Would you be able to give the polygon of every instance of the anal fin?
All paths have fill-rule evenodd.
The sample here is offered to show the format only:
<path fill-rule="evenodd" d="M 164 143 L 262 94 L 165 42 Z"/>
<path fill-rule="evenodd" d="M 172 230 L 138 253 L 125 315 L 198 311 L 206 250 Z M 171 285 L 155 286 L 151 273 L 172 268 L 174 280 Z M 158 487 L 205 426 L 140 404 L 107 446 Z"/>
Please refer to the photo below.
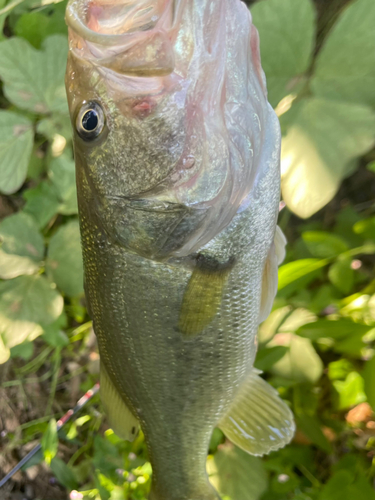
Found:
<path fill-rule="evenodd" d="M 100 394 L 103 405 L 109 420 L 110 426 L 118 436 L 125 440 L 132 441 L 134 440 L 139 430 L 139 422 L 125 403 L 123 399 L 110 379 L 103 363 L 101 363 L 100 372 Z"/>
<path fill-rule="evenodd" d="M 242 386 L 226 416 L 220 421 L 218 427 L 222 430 L 229 440 L 242 449 L 252 455 L 261 456 L 283 447 L 292 440 L 295 430 L 295 426 L 291 410 L 279 396 L 276 390 L 259 376 L 259 371 L 253 369 L 249 377 Z"/>

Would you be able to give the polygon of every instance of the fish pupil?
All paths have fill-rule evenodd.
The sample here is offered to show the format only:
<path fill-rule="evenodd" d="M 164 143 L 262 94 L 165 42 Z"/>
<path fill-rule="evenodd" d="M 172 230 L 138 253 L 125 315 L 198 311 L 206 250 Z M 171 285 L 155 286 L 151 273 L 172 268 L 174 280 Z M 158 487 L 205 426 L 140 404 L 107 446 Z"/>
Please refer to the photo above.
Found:
<path fill-rule="evenodd" d="M 88 132 L 92 132 L 97 128 L 99 120 L 98 115 L 96 111 L 92 109 L 91 109 L 87 111 L 86 112 L 82 118 L 82 128 Z"/>

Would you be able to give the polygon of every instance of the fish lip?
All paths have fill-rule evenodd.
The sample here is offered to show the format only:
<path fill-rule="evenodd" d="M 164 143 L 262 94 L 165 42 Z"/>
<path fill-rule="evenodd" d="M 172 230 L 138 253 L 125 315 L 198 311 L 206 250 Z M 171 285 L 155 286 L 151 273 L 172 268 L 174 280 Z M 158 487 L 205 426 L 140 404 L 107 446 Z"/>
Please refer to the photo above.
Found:
<path fill-rule="evenodd" d="M 123 202 L 124 208 L 129 209 L 136 211 L 155 212 L 163 213 L 184 212 L 191 210 L 205 210 L 204 208 L 196 206 L 188 206 L 178 202 L 164 200 L 160 200 L 149 198 L 133 197 L 129 197 L 118 195 L 112 195 L 110 196 L 106 196 L 106 199 L 110 202 L 114 202 L 119 201 Z"/>

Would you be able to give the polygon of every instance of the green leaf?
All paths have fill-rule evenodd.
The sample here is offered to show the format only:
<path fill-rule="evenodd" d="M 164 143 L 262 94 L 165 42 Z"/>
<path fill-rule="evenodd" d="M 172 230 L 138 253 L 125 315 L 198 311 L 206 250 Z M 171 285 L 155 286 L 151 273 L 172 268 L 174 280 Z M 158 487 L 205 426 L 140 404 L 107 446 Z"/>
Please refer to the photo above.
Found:
<path fill-rule="evenodd" d="M 67 112 L 67 107 L 64 83 L 64 77 L 68 47 L 66 37 L 55 35 L 46 39 L 42 45 L 43 50 L 38 51 L 25 40 L 20 38 L 10 38 L 0 43 L 0 76 L 4 83 L 4 94 L 12 103 L 21 108 L 40 114 L 46 114 L 54 111 Z"/>
<path fill-rule="evenodd" d="M 270 103 L 275 107 L 282 98 L 294 91 L 296 85 L 310 66 L 315 40 L 315 9 L 313 3 L 309 0 L 269 0 L 256 3 L 251 9 L 253 21 L 259 32 L 261 42 L 260 46 L 262 65 L 266 75 Z"/>
<path fill-rule="evenodd" d="M 17 191 L 24 182 L 26 177 L 28 165 L 32 149 L 34 135 L 31 122 L 27 118 L 13 112 L 0 110 L 0 191 L 6 194 L 11 194 Z M 0 42 L 0 52 L 2 43 L 7 42 Z"/>
<path fill-rule="evenodd" d="M 21 212 L 6 218 L 0 223 L 0 278 L 5 279 L 10 279 L 22 275 L 33 274 L 38 270 L 44 253 L 44 244 L 43 239 L 33 219 L 27 214 Z"/>
<path fill-rule="evenodd" d="M 340 101 L 375 106 L 375 3 L 371 0 L 357 0 L 345 10 L 329 35 L 316 61 L 315 73 L 311 83 L 312 89 L 318 96 Z"/>
<path fill-rule="evenodd" d="M 33 354 L 34 350 L 34 344 L 31 342 L 24 342 L 20 344 L 15 346 L 10 349 L 11 357 L 12 358 L 16 357 L 20 357 L 24 360 L 26 361 L 30 359 Z"/>
<path fill-rule="evenodd" d="M 269 346 L 281 345 L 289 348 L 285 355 L 277 362 L 272 366 L 271 371 L 276 375 L 297 382 L 306 382 L 315 383 L 321 377 L 323 370 L 323 364 L 310 341 L 293 334 L 277 334 L 270 343 Z"/>
<path fill-rule="evenodd" d="M 320 448 L 327 453 L 331 453 L 332 449 L 330 443 L 322 432 L 321 425 L 316 417 L 311 416 L 309 415 L 304 414 L 296 416 L 296 420 L 298 428 L 316 445 Z"/>
<path fill-rule="evenodd" d="M 315 257 L 320 258 L 330 258 L 335 257 L 340 254 L 350 249 L 343 239 L 338 236 L 326 232 L 320 231 L 307 231 L 302 234 L 302 238 L 311 254 Z"/>
<path fill-rule="evenodd" d="M 220 447 L 213 457 L 209 457 L 207 463 L 207 470 L 210 481 L 213 485 L 223 497 L 228 497 L 232 500 L 259 500 L 267 487 L 267 476 L 260 459 L 249 455 L 243 451 L 229 443 Z"/>
<path fill-rule="evenodd" d="M 42 326 L 50 324 L 62 313 L 63 305 L 63 300 L 61 296 L 47 280 L 42 276 L 21 276 L 14 279 L 0 283 L 0 336 L 4 344 L 4 348 L 8 349 L 27 340 L 32 340 L 43 333 Z"/>
<path fill-rule="evenodd" d="M 48 12 L 46 16 L 43 12 L 34 11 L 22 14 L 18 19 L 15 25 L 14 30 L 16 35 L 25 39 L 36 48 L 39 49 L 43 40 L 49 35 L 60 33 L 66 35 L 67 33 L 67 27 L 64 21 L 64 5 L 54 7 L 53 12 Z"/>
<path fill-rule="evenodd" d="M 370 217 L 372 218 L 363 219 L 359 221 L 354 225 L 353 229 L 355 233 L 360 235 L 364 238 L 370 240 L 375 240 L 375 217 Z"/>
<path fill-rule="evenodd" d="M 47 429 L 42 438 L 41 443 L 45 461 L 50 465 L 52 460 L 56 455 L 58 447 L 57 424 L 54 418 L 49 421 Z"/>
<path fill-rule="evenodd" d="M 78 211 L 76 186 L 75 173 L 75 165 L 74 161 L 64 156 L 61 156 L 51 161 L 49 176 L 54 186 L 58 196 L 61 201 L 61 205 L 59 207 L 59 213 L 66 215 L 78 214 Z"/>
<path fill-rule="evenodd" d="M 347 377 L 350 372 L 354 371 L 354 367 L 352 363 L 348 360 L 344 358 L 340 359 L 340 360 L 329 363 L 328 368 L 328 375 L 331 380 L 343 380 Z"/>
<path fill-rule="evenodd" d="M 278 289 L 280 290 L 297 280 L 313 272 L 326 266 L 330 262 L 326 259 L 322 260 L 318 259 L 302 259 L 294 262 L 291 262 L 281 266 L 279 269 L 278 278 L 279 276 Z"/>
<path fill-rule="evenodd" d="M 333 385 L 339 394 L 339 409 L 346 409 L 366 401 L 366 396 L 364 392 L 364 381 L 360 374 L 356 372 L 350 372 L 344 381 L 337 380 L 333 381 Z"/>
<path fill-rule="evenodd" d="M 36 221 L 39 228 L 44 228 L 54 215 L 56 215 L 60 206 L 60 202 L 57 196 L 56 190 L 54 188 L 49 182 L 43 181 L 36 187 L 28 190 L 23 193 L 26 203 L 24 207 L 24 211 L 32 216 Z"/>
<path fill-rule="evenodd" d="M 375 356 L 370 360 L 366 361 L 363 373 L 364 384 L 364 388 L 367 398 L 367 400 L 375 412 Z"/>
<path fill-rule="evenodd" d="M 355 168 L 355 159 L 373 147 L 375 143 L 375 115 L 369 108 L 352 104 L 336 102 L 322 99 L 310 98 L 301 101 L 292 108 L 293 119 L 288 118 L 289 112 L 282 116 L 281 120 L 292 120 L 282 144 L 282 194 L 288 208 L 300 217 L 305 218 L 309 217 L 320 209 L 331 200 L 336 193 L 343 178 L 350 174 Z"/>
<path fill-rule="evenodd" d="M 43 335 L 43 339 L 50 345 L 54 347 L 64 347 L 69 344 L 69 340 L 65 332 L 61 329 L 67 326 L 67 317 L 65 311 L 59 318 L 48 326 L 44 327 Z"/>
<path fill-rule="evenodd" d="M 319 500 L 375 500 L 375 493 L 365 476 L 362 474 L 355 474 L 350 468 L 345 470 L 340 470 L 332 476 L 324 487 L 318 499 Z"/>
<path fill-rule="evenodd" d="M 267 371 L 278 361 L 285 355 L 288 350 L 288 347 L 282 346 L 274 346 L 276 347 L 265 348 L 258 351 L 254 365 L 258 369 L 262 371 Z"/>
<path fill-rule="evenodd" d="M 63 460 L 55 456 L 50 463 L 50 467 L 53 473 L 60 484 L 71 490 L 78 488 L 78 484 L 72 469 L 68 467 Z"/>
<path fill-rule="evenodd" d="M 60 227 L 50 241 L 46 266 L 48 273 L 62 291 L 70 296 L 75 296 L 83 293 L 83 271 L 82 254 L 81 250 L 79 226 L 77 221 L 73 221 L 61 227 Z"/>
<path fill-rule="evenodd" d="M 372 327 L 364 324 L 355 322 L 348 318 L 340 318 L 337 320 L 320 319 L 315 322 L 304 325 L 297 330 L 297 334 L 303 337 L 308 338 L 313 341 L 316 341 L 322 338 L 332 338 L 336 340 L 340 340 L 357 335 L 363 337 L 366 333 L 370 331 Z"/>
<path fill-rule="evenodd" d="M 332 284 L 339 290 L 345 294 L 349 294 L 353 288 L 354 282 L 354 271 L 351 266 L 352 260 L 351 258 L 347 258 L 343 259 L 339 258 L 335 263 L 331 265 L 328 274 L 328 276 Z"/>

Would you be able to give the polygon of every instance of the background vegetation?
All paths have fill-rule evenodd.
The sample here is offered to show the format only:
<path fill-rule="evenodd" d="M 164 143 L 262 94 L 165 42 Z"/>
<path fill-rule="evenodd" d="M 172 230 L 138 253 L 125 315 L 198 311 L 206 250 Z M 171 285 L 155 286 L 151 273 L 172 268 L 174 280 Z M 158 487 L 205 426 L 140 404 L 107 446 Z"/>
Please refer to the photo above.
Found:
<path fill-rule="evenodd" d="M 294 410 L 299 430 L 292 445 L 263 459 L 250 457 L 226 442 L 220 430 L 214 430 L 207 467 L 212 480 L 226 500 L 374 500 L 375 454 L 375 361 L 374 352 L 375 330 L 375 78 L 375 4 L 373 0 L 262 0 L 251 5 L 254 21 L 260 31 L 262 62 L 267 75 L 270 101 L 279 114 L 283 130 L 282 195 L 284 202 L 279 221 L 289 240 L 287 259 L 280 269 L 279 293 L 272 314 L 260 328 L 260 346 L 256 364 Z M 67 51 L 67 35 L 64 20 L 65 0 L 0 0 L 0 79 L 0 239 L 0 420 L 1 472 L 6 474 L 43 436 L 43 450 L 0 493 L 1 499 L 59 499 L 146 500 L 151 472 L 141 434 L 132 445 L 122 441 L 108 428 L 98 397 L 56 436 L 56 420 L 98 379 L 98 354 L 83 295 L 82 272 L 70 129 L 63 81 Z"/>

